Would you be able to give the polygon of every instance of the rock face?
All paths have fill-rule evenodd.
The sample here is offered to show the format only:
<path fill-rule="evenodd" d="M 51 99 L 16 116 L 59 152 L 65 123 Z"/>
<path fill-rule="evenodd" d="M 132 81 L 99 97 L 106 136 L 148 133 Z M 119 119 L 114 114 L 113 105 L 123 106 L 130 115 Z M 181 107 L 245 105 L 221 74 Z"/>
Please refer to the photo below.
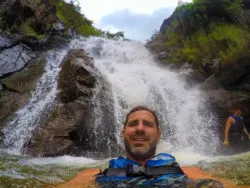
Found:
<path fill-rule="evenodd" d="M 104 109 L 111 101 L 106 101 L 102 98 L 109 97 L 106 92 L 109 92 L 108 85 L 105 85 L 105 81 L 100 75 L 94 66 L 91 58 L 86 55 L 84 51 L 80 49 L 81 50 L 71 50 L 63 62 L 62 68 L 60 72 L 58 83 L 58 91 L 57 102 L 50 114 L 48 119 L 44 121 L 29 143 L 25 147 L 24 151 L 29 154 L 37 156 L 54 156 L 64 154 L 75 154 L 73 155 L 87 154 L 86 151 L 100 152 L 102 151 L 107 154 L 108 147 L 106 143 L 107 143 L 109 139 L 115 139 L 113 131 L 114 131 L 112 119 L 110 116 L 113 112 L 112 108 Z M 101 122 L 100 126 L 95 122 L 99 115 Z M 105 135 L 99 135 L 97 134 L 104 131 Z M 96 110 L 100 110 L 98 115 Z M 100 118 L 105 115 L 104 119 Z M 103 141 L 99 139 L 103 137 Z M 105 124 L 107 127 L 104 128 Z"/>
<path fill-rule="evenodd" d="M 11 76 L 4 77 L 0 80 L 2 84 L 2 88 L 0 91 L 0 132 L 2 127 L 6 125 L 7 122 L 15 112 L 18 109 L 26 103 L 30 96 L 30 92 L 34 90 L 36 85 L 36 83 L 43 73 L 44 72 L 44 68 L 46 61 L 43 59 L 35 59 L 30 61 L 29 65 L 25 67 L 22 67 L 22 71 L 16 72 L 10 75 Z"/>
<path fill-rule="evenodd" d="M 49 1 L 45 0 L 43 1 L 23 0 L 13 0 L 9 1 L 4 1 L 1 5 L 1 9 L 4 10 L 4 14 L 8 17 L 8 26 L 14 26 L 14 28 L 11 28 L 18 31 L 18 26 L 22 25 L 20 24 L 23 22 L 27 20 L 28 19 L 32 19 L 33 23 L 36 27 L 40 29 L 46 30 L 48 29 L 47 24 L 49 24 L 53 23 L 57 20 L 56 15 L 56 10 L 55 6 L 52 6 Z M 15 25 L 15 23 L 19 23 L 20 25 Z"/>
<path fill-rule="evenodd" d="M 239 90 L 248 91 L 249 93 L 250 89 L 250 58 L 247 56 L 239 59 L 237 62 L 230 66 L 228 66 L 224 68 L 223 69 L 217 77 L 225 88 L 228 89 Z"/>
<path fill-rule="evenodd" d="M 19 36 L 13 35 L 4 34 L 0 36 L 0 73 L 0 81 L 1 85 L 0 90 L 0 131 L 6 124 L 16 110 L 26 103 L 30 96 L 30 92 L 35 89 L 36 83 L 43 73 L 46 61 L 40 58 L 36 58 L 36 55 L 32 49 L 26 45 L 22 44 L 19 40 Z"/>
<path fill-rule="evenodd" d="M 35 57 L 30 48 L 25 45 L 21 44 L 14 46 L 14 47 L 3 50 L 0 55 L 0 66 L 1 68 L 0 73 L 0 77 L 5 74 L 11 73 L 20 70 L 27 64 L 28 64 L 28 61 Z"/>

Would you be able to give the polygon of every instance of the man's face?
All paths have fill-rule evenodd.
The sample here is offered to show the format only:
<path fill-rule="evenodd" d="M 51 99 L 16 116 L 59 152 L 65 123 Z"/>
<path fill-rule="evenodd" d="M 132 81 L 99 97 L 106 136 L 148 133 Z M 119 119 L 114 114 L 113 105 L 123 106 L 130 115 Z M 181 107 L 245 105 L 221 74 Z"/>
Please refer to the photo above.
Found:
<path fill-rule="evenodd" d="M 154 115 L 150 112 L 145 110 L 141 110 L 131 113 L 129 116 L 127 122 L 123 131 L 124 140 L 125 144 L 125 148 L 128 155 L 130 155 L 133 159 L 138 160 L 143 160 L 147 159 L 151 157 L 155 154 L 156 148 L 157 145 L 160 139 L 161 134 L 157 127 Z"/>

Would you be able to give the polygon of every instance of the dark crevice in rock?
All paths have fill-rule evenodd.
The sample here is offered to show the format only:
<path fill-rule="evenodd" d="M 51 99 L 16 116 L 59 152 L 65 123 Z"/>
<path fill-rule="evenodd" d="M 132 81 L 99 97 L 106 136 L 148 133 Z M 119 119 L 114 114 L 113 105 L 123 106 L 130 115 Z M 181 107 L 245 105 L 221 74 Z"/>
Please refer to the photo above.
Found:
<path fill-rule="evenodd" d="M 5 50 L 8 49 L 12 48 L 20 44 L 20 41 L 17 41 L 7 46 L 4 46 L 0 47 L 0 53 Z"/>
<path fill-rule="evenodd" d="M 24 65 L 23 67 L 16 71 L 10 72 L 0 75 L 0 80 L 8 77 L 17 72 L 20 72 L 27 67 L 32 59 L 25 64 Z M 21 52 L 18 56 L 16 61 L 14 62 L 15 64 L 18 63 L 19 59 L 21 56 L 23 52 Z"/>
<path fill-rule="evenodd" d="M 21 93 L 19 91 L 9 88 L 4 84 L 0 82 L 2 86 L 2 90 L 5 91 L 9 91 L 17 93 Z"/>

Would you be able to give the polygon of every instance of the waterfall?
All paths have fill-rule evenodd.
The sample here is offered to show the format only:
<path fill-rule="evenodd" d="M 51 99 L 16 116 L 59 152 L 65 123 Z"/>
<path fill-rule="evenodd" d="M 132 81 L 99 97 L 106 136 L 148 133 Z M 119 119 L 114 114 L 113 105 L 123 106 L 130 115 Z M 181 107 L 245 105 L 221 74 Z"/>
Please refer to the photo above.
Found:
<path fill-rule="evenodd" d="M 57 77 L 60 70 L 59 66 L 67 51 L 66 49 L 60 50 L 50 50 L 46 53 L 45 57 L 47 61 L 45 68 L 45 72 L 38 82 L 35 90 L 32 94 L 30 99 L 25 106 L 17 111 L 14 118 L 8 123 L 7 127 L 3 131 L 5 135 L 4 140 L 4 145 L 8 147 L 9 150 L 16 153 L 20 153 L 24 145 L 31 137 L 33 132 L 39 125 L 42 116 L 45 116 L 47 112 L 53 104 L 56 96 L 57 88 Z"/>
<path fill-rule="evenodd" d="M 216 116 L 206 107 L 204 94 L 196 88 L 192 89 L 186 89 L 185 84 L 180 77 L 180 74 L 159 66 L 155 61 L 153 57 L 143 44 L 135 41 L 114 41 L 106 39 L 102 39 L 93 37 L 86 40 L 78 39 L 72 42 L 71 48 L 83 48 L 93 57 L 95 65 L 106 78 L 111 85 L 114 109 L 116 137 L 118 144 L 123 145 L 120 136 L 123 126 L 124 119 L 127 112 L 133 107 L 140 104 L 148 106 L 153 109 L 158 113 L 160 119 L 162 131 L 162 150 L 166 150 L 172 152 L 177 152 L 181 150 L 189 151 L 201 154 L 214 152 L 219 141 L 216 132 Z M 100 117 L 96 116 L 97 120 Z"/>
<path fill-rule="evenodd" d="M 106 92 L 101 91 L 106 97 L 102 95 L 93 101 L 94 111 L 95 116 L 91 124 L 94 129 L 95 136 L 90 138 L 98 139 L 98 142 L 91 140 L 88 141 L 94 143 L 95 147 L 101 147 L 106 144 L 114 146 L 107 148 L 111 150 L 118 144 L 117 148 L 123 147 L 123 141 L 120 137 L 126 114 L 131 108 L 137 105 L 145 105 L 156 111 L 159 117 L 162 134 L 160 151 L 176 152 L 181 151 L 191 152 L 201 154 L 215 152 L 218 142 L 218 137 L 216 133 L 216 116 L 206 106 L 206 101 L 203 93 L 196 88 L 191 89 L 187 89 L 180 76 L 180 73 L 169 70 L 165 67 L 161 67 L 154 59 L 152 55 L 144 46 L 144 44 L 134 41 L 115 41 L 94 37 L 86 39 L 82 38 L 77 38 L 72 40 L 68 48 L 82 48 L 94 59 L 94 64 L 109 84 L 111 90 Z M 46 57 L 48 62 L 46 66 L 44 74 L 38 83 L 36 89 L 28 103 L 21 109 L 17 111 L 15 117 L 4 131 L 5 135 L 4 144 L 10 149 L 20 152 L 25 143 L 30 139 L 34 130 L 39 127 L 39 122 L 53 104 L 57 91 L 57 77 L 60 70 L 59 66 L 67 51 L 68 50 L 54 50 L 48 51 Z M 109 127 L 100 128 L 104 124 Z M 98 86 L 96 90 L 98 93 Z"/>

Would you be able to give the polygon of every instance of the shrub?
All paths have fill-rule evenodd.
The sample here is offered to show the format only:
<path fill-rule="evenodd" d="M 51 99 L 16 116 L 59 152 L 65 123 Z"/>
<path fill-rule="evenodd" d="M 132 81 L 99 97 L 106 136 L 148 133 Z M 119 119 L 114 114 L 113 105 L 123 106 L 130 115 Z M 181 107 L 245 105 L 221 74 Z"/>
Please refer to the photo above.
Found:
<path fill-rule="evenodd" d="M 56 3 L 57 12 L 56 13 L 57 17 L 64 23 L 65 27 L 66 30 L 70 28 L 76 31 L 77 33 L 82 35 L 86 37 L 91 35 L 95 35 L 99 36 L 103 33 L 101 31 L 93 27 L 92 24 L 93 24 L 91 20 L 89 20 L 83 15 L 77 11 L 73 4 L 69 4 L 62 1 L 57 0 L 55 3 Z"/>

